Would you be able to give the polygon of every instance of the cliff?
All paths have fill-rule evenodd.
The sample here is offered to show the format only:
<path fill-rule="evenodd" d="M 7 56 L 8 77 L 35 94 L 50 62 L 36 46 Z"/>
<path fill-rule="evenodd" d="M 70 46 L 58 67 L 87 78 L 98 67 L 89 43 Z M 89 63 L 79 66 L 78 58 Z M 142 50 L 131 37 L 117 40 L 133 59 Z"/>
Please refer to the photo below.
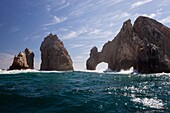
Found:
<path fill-rule="evenodd" d="M 105 62 L 108 63 L 108 68 L 113 69 L 111 70 L 119 71 L 122 69 L 126 70 L 132 67 L 137 70 L 141 73 L 149 73 L 166 72 L 170 72 L 170 41 L 170 29 L 162 24 L 153 19 L 146 17 L 140 16 L 135 20 L 134 25 L 132 25 L 130 20 L 125 21 L 120 31 L 116 37 L 111 41 L 107 42 L 103 47 L 102 51 L 100 52 L 99 53 L 96 47 L 91 48 L 90 57 L 87 61 L 86 64 L 88 70 L 95 70 L 96 66 L 101 62 Z"/>

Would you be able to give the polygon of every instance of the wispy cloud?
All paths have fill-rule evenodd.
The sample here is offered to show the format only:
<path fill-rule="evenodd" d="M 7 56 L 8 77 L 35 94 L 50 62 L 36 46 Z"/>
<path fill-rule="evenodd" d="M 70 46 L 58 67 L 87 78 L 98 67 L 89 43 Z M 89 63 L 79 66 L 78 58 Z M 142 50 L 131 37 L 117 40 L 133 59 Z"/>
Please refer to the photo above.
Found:
<path fill-rule="evenodd" d="M 48 12 L 51 11 L 51 6 L 50 5 L 46 5 L 46 9 Z"/>
<path fill-rule="evenodd" d="M 160 20 L 160 22 L 165 24 L 170 23 L 170 16 L 167 16 L 167 17 Z"/>
<path fill-rule="evenodd" d="M 154 13 L 150 13 L 152 14 L 137 14 L 140 16 L 145 16 L 150 18 L 154 18 L 158 15 Z"/>
<path fill-rule="evenodd" d="M 12 63 L 12 62 L 14 55 L 6 53 L 0 53 L 0 69 L 5 69 L 9 68 L 9 67 Z"/>
<path fill-rule="evenodd" d="M 91 10 L 94 5 L 95 4 L 88 4 L 93 0 L 87 0 L 86 2 L 82 2 L 77 5 L 70 14 L 72 16 L 79 16 Z"/>
<path fill-rule="evenodd" d="M 135 8 L 145 4 L 153 1 L 151 0 L 142 0 L 138 1 L 132 4 L 131 7 L 131 8 Z"/>
<path fill-rule="evenodd" d="M 41 35 L 36 35 L 32 37 L 33 40 L 37 40 L 37 39 L 41 38 Z"/>
<path fill-rule="evenodd" d="M 54 10 L 57 11 L 61 10 L 69 6 L 71 4 L 68 2 L 66 3 L 62 6 Z"/>
<path fill-rule="evenodd" d="M 158 6 L 160 7 L 164 7 L 169 5 L 170 1 L 168 0 L 162 0 L 161 3 L 160 2 Z"/>
<path fill-rule="evenodd" d="M 113 19 L 119 20 L 130 16 L 130 14 L 126 12 L 119 12 L 121 13 L 117 13 L 117 14 L 113 16 Z"/>
<path fill-rule="evenodd" d="M 92 34 L 90 35 L 94 34 L 98 34 L 102 31 L 99 29 L 94 29 L 90 31 L 89 34 Z"/>
<path fill-rule="evenodd" d="M 19 28 L 17 27 L 11 27 L 9 30 L 9 32 L 15 32 L 19 31 Z"/>
<path fill-rule="evenodd" d="M 73 45 L 69 45 L 69 48 L 73 49 L 74 48 L 79 48 L 84 46 L 84 44 L 71 44 Z"/>
<path fill-rule="evenodd" d="M 48 1 L 49 0 L 45 1 L 46 3 L 47 4 L 45 8 L 46 8 L 47 12 L 53 11 L 51 12 L 55 11 L 59 11 L 69 6 L 70 6 L 70 5 L 73 0 L 66 0 L 68 1 L 64 0 L 52 0 Z"/>
<path fill-rule="evenodd" d="M 66 40 L 74 38 L 79 36 L 83 34 L 84 33 L 88 32 L 89 31 L 85 28 L 83 28 L 81 29 L 76 31 L 72 31 L 62 37 L 64 38 L 62 39 Z"/>
<path fill-rule="evenodd" d="M 84 56 L 79 56 L 81 55 L 74 57 L 73 60 L 76 61 L 84 61 L 85 60 Z"/>
<path fill-rule="evenodd" d="M 61 17 L 53 16 L 52 20 L 53 21 L 44 25 L 45 26 L 50 26 L 55 25 L 59 23 L 61 23 L 67 20 L 67 17 Z"/>

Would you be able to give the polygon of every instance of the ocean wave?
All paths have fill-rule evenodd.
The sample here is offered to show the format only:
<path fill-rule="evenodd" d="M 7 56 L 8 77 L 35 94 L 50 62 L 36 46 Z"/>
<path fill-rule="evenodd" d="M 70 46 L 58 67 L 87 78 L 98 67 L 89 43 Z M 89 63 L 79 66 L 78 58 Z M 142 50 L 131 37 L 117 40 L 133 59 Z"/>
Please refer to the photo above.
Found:
<path fill-rule="evenodd" d="M 77 71 L 84 72 L 97 73 L 101 73 L 114 74 L 133 74 L 137 73 L 132 66 L 131 68 L 127 70 L 123 70 L 123 69 L 119 71 L 114 71 L 110 69 L 102 70 L 75 70 Z"/>
<path fill-rule="evenodd" d="M 143 105 L 151 108 L 160 109 L 164 109 L 164 105 L 162 100 L 154 98 L 149 98 L 151 99 L 147 98 L 133 98 L 132 101 L 135 102 L 143 104 Z"/>
<path fill-rule="evenodd" d="M 41 71 L 33 69 L 29 69 L 25 70 L 0 70 L 0 74 L 14 74 L 27 73 L 59 73 L 70 72 L 72 71 Z"/>
<path fill-rule="evenodd" d="M 134 67 L 130 68 L 129 70 L 122 70 L 118 72 L 109 70 L 110 71 L 104 70 L 106 71 L 100 70 L 82 70 L 66 71 L 42 71 L 34 69 L 20 70 L 4 70 L 0 69 L 0 74 L 13 74 L 28 73 L 58 73 L 73 72 L 80 72 L 89 73 L 93 73 L 108 74 L 112 74 L 116 75 L 114 74 L 118 75 L 127 74 L 133 75 L 148 76 L 159 76 L 157 77 L 162 76 L 166 76 L 164 75 L 169 76 L 170 76 L 170 73 L 163 73 L 165 72 L 161 73 L 147 74 L 141 74 L 137 73 L 137 71 L 132 68 Z"/>

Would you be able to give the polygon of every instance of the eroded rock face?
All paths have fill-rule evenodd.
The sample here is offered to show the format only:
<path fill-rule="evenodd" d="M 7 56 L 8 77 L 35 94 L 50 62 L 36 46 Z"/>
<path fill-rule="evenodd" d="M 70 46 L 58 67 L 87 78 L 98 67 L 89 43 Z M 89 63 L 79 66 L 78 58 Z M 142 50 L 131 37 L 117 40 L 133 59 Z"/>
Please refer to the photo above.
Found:
<path fill-rule="evenodd" d="M 41 59 L 42 61 L 40 70 L 48 70 L 52 71 L 50 70 L 62 71 L 73 70 L 72 61 L 69 54 L 68 53 L 68 52 L 61 41 L 58 39 L 57 35 L 49 34 L 50 35 L 46 37 L 42 43 L 40 48 L 41 54 Z"/>
<path fill-rule="evenodd" d="M 98 63 L 103 62 L 109 63 L 108 64 L 108 68 L 113 69 L 111 70 L 119 71 L 122 69 L 126 70 L 132 67 L 133 67 L 141 73 L 170 72 L 170 29 L 155 20 L 151 19 L 147 17 L 139 16 L 136 20 L 133 26 L 132 25 L 130 20 L 125 21 L 123 25 L 123 26 L 117 36 L 111 41 L 110 41 L 104 45 L 102 51 L 98 52 L 96 47 L 95 47 L 91 50 L 90 57 L 87 61 L 86 65 L 88 70 L 95 70 L 96 67 Z"/>
<path fill-rule="evenodd" d="M 19 54 L 14 56 L 14 59 L 12 64 L 9 69 L 9 70 L 20 69 L 18 70 L 23 69 L 33 69 L 34 65 L 33 63 L 34 61 L 34 53 L 32 52 L 27 48 L 26 47 L 25 52 L 20 52 Z"/>
<path fill-rule="evenodd" d="M 34 54 L 30 49 L 26 48 L 25 51 L 27 62 L 28 65 L 30 69 L 34 69 Z"/>

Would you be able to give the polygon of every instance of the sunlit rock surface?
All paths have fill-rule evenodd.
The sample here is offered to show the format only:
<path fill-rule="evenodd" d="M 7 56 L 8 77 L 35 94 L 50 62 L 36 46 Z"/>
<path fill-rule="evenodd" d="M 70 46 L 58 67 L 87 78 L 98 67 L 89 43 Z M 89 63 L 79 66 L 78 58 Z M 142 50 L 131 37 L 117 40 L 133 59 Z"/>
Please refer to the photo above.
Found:
<path fill-rule="evenodd" d="M 63 42 L 56 36 L 58 35 L 49 34 L 44 40 L 42 43 L 40 48 L 41 52 L 41 59 L 42 61 L 40 70 L 46 70 L 53 71 L 51 70 L 62 71 L 73 70 L 73 65 L 72 60 L 69 54 L 68 53 L 68 52 L 64 46 Z"/>

